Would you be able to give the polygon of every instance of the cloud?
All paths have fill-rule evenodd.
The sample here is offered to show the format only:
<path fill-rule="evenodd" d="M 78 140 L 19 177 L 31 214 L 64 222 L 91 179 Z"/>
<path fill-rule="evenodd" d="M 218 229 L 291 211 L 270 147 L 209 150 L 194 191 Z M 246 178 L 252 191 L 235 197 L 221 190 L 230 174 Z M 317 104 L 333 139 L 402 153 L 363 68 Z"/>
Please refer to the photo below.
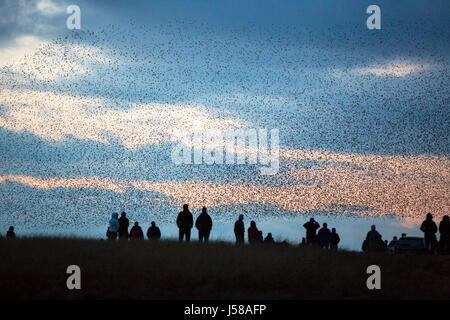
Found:
<path fill-rule="evenodd" d="M 113 110 L 108 107 L 108 99 L 76 96 L 51 92 L 28 90 L 17 90 L 3 89 L 0 98 L 0 104 L 6 105 L 8 110 L 0 117 L 0 127 L 16 132 L 28 131 L 42 138 L 54 141 L 64 141 L 69 135 L 80 139 L 108 143 L 113 139 L 118 139 L 127 149 L 134 149 L 140 146 L 173 141 L 175 131 L 189 133 L 194 133 L 199 129 L 192 124 L 197 123 L 205 130 L 211 129 L 224 130 L 228 128 L 244 126 L 241 122 L 231 119 L 214 118 L 206 107 L 199 105 L 179 105 L 152 103 L 133 103 L 123 102 L 123 110 Z"/>
<path fill-rule="evenodd" d="M 33 35 L 23 35 L 14 39 L 14 40 L 9 46 L 0 48 L 0 67 L 4 67 L 13 64 L 14 62 L 28 54 L 29 55 L 33 54 L 37 48 L 45 44 L 45 41 Z"/>
<path fill-rule="evenodd" d="M 395 77 L 404 77 L 422 71 L 428 70 L 432 67 L 427 64 L 421 64 L 409 62 L 401 61 L 394 61 L 384 65 L 368 67 L 364 68 L 359 68 L 355 69 L 355 72 L 360 75 L 373 75 L 381 77 L 386 77 L 390 76 Z"/>
<path fill-rule="evenodd" d="M 40 0 L 36 5 L 36 7 L 37 11 L 44 15 L 49 16 L 51 16 L 59 14 L 64 12 L 64 8 L 61 4 L 57 4 L 50 0 Z"/>
<path fill-rule="evenodd" d="M 283 174 L 290 178 L 289 184 L 273 185 L 266 185 L 251 183 L 226 183 L 197 180 L 185 181 L 114 180 L 106 178 L 89 177 L 67 178 L 49 178 L 45 179 L 19 175 L 8 175 L 0 176 L 0 182 L 10 181 L 19 182 L 40 189 L 46 189 L 59 187 L 98 188 L 122 193 L 128 188 L 137 190 L 154 192 L 167 196 L 175 204 L 189 203 L 192 208 L 211 207 L 235 204 L 258 203 L 273 205 L 286 211 L 301 212 L 312 210 L 328 210 L 335 208 L 348 208 L 354 214 L 362 216 L 370 216 L 388 214 L 401 215 L 415 222 L 420 221 L 427 212 L 432 212 L 439 218 L 450 211 L 448 199 L 450 187 L 450 176 L 448 170 L 450 159 L 446 157 L 426 156 L 387 156 L 329 153 L 319 151 L 291 150 L 291 157 L 295 154 L 298 159 L 319 159 L 324 162 L 310 168 L 292 168 Z M 313 180 L 321 183 L 306 185 L 301 182 L 305 180 Z"/>

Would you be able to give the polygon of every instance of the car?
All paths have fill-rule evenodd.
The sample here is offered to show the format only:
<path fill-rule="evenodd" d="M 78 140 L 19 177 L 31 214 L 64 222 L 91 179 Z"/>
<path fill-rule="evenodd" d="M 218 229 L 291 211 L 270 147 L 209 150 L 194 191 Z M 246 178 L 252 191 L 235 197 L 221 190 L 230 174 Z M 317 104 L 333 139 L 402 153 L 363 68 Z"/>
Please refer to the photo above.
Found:
<path fill-rule="evenodd" d="M 420 237 L 403 237 L 399 239 L 398 239 L 393 246 L 393 251 L 396 253 L 411 253 L 422 254 L 426 253 L 425 241 L 424 238 Z"/>

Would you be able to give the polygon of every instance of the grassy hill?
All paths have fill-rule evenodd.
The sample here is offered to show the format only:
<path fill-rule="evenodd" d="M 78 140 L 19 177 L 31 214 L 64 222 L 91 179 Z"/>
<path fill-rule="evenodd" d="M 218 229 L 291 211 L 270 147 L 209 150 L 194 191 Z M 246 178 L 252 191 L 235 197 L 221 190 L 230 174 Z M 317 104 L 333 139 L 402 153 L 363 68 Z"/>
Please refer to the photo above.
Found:
<path fill-rule="evenodd" d="M 211 243 L 204 245 L 196 243 L 184 244 L 168 241 L 154 243 L 147 241 L 118 241 L 114 242 L 97 240 L 30 238 L 11 241 L 0 240 L 0 298 L 5 299 L 201 299 L 396 299 L 413 299 L 450 298 L 450 260 L 448 256 L 427 256 L 380 254 L 367 254 L 343 251 L 334 252 L 311 247 L 258 246 L 239 246 L 223 243 Z M 81 290 L 67 290 L 66 285 L 66 267 L 73 264 L 81 266 Z M 381 266 L 381 290 L 368 290 L 366 286 L 366 267 L 373 264 Z"/>

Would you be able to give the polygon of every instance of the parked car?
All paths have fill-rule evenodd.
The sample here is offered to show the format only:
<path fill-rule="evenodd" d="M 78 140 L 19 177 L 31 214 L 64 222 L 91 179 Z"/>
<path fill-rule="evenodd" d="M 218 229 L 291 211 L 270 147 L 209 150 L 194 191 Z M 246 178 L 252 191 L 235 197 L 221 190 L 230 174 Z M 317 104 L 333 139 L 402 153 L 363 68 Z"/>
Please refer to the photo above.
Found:
<path fill-rule="evenodd" d="M 399 239 L 398 239 L 394 245 L 392 250 L 396 253 L 414 253 L 421 254 L 426 253 L 425 246 L 425 242 L 424 238 L 418 237 L 403 237 Z"/>

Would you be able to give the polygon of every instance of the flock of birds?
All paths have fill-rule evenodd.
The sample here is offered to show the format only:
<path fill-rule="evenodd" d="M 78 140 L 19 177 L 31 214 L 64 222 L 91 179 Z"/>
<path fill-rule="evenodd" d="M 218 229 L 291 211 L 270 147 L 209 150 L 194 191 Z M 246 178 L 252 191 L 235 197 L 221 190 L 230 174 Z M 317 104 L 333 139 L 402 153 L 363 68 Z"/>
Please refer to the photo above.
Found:
<path fill-rule="evenodd" d="M 226 121 L 234 120 L 256 128 L 280 128 L 281 148 L 332 150 L 336 152 L 379 154 L 434 154 L 449 157 L 448 129 L 450 124 L 449 107 L 449 35 L 447 31 L 428 29 L 423 21 L 418 21 L 416 26 L 398 26 L 371 32 L 359 26 L 344 26 L 334 29 L 290 29 L 274 26 L 270 29 L 254 26 L 227 29 L 219 26 L 182 22 L 158 26 L 139 25 L 131 21 L 127 26 L 107 25 L 103 29 L 68 31 L 29 54 L 0 69 L 0 124 L 3 129 L 19 128 L 17 134 L 29 133 L 39 135 L 41 127 L 16 115 L 28 105 L 39 103 L 44 109 L 27 109 L 49 118 L 64 117 L 70 105 L 65 105 L 75 97 L 84 115 L 112 112 L 131 112 L 135 106 L 155 103 L 162 105 L 201 107 L 210 118 Z M 254 169 L 206 167 L 187 171 L 176 168 L 170 163 L 170 144 L 158 143 L 150 147 L 143 143 L 136 143 L 134 149 L 100 142 L 70 152 L 81 153 L 79 163 L 74 164 L 65 157 L 47 162 L 42 146 L 27 144 L 23 139 L 25 147 L 3 141 L 0 148 L 26 148 L 27 153 L 40 158 L 38 177 L 51 178 L 56 166 L 63 177 L 82 177 L 94 163 L 96 176 L 118 179 L 129 176 L 136 179 L 173 181 L 186 179 L 272 186 L 294 183 L 281 174 L 271 177 L 261 177 Z M 149 220 L 148 210 L 170 220 L 175 212 L 173 200 L 155 193 L 132 189 L 121 195 L 108 190 L 89 189 L 72 192 L 63 188 L 34 190 L 13 183 L 0 185 L 1 198 L 6 201 L 9 213 L 0 215 L 1 224 L 36 224 L 33 213 L 47 215 L 42 224 L 55 226 L 85 224 L 103 225 L 109 214 L 108 207 L 134 211 L 140 219 Z M 119 128 L 100 128 L 107 134 L 119 136 L 123 127 L 149 128 L 162 119 L 148 117 L 143 119 L 124 119 Z M 8 165 L 12 159 L 2 159 L 1 175 L 14 174 L 25 175 L 30 174 L 25 160 L 20 167 Z M 61 131 L 65 138 L 79 140 L 78 147 L 84 142 L 86 129 L 81 123 L 79 130 Z M 282 160 L 281 173 L 289 169 L 310 166 L 311 162 Z M 49 93 L 47 100 L 37 102 L 25 94 L 30 91 Z M 174 128 L 180 125 L 180 117 L 169 114 L 164 123 Z M 189 122 L 197 114 L 187 112 L 181 116 Z M 62 141 L 45 140 L 46 145 L 57 144 L 56 150 Z M 232 219 L 225 210 L 219 214 L 226 221 Z M 266 210 L 272 213 L 278 209 L 271 207 Z M 176 199 L 176 204 L 190 199 Z M 23 141 L 19 135 L 13 143 Z M 109 147 L 114 152 L 104 153 Z"/>

